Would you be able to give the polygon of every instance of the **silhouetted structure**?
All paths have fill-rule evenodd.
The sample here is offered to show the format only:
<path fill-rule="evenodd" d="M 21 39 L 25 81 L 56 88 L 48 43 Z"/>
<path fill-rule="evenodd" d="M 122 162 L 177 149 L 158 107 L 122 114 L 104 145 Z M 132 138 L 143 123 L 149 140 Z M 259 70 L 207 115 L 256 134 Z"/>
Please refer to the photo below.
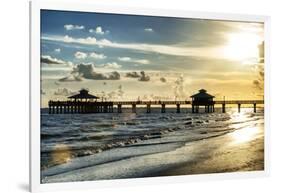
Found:
<path fill-rule="evenodd" d="M 63 114 L 72 113 L 112 113 L 113 111 L 113 102 L 96 101 L 100 98 L 99 97 L 89 94 L 89 91 L 85 89 L 81 89 L 78 94 L 71 96 L 67 97 L 72 100 L 64 101 L 49 101 L 49 114 L 60 114 L 65 113 Z"/>
<path fill-rule="evenodd" d="M 172 106 L 176 105 L 176 113 L 181 113 L 181 106 L 187 106 L 192 105 L 192 113 L 199 113 L 199 106 L 205 106 L 205 112 L 214 112 L 214 105 L 222 105 L 222 112 L 225 113 L 226 104 L 233 105 L 238 105 L 238 112 L 240 112 L 241 106 L 243 104 L 250 105 L 248 104 L 253 104 L 254 113 L 256 112 L 257 104 L 264 104 L 264 100 L 222 100 L 214 101 L 214 96 L 208 94 L 206 90 L 202 89 L 196 94 L 191 96 L 192 101 L 185 100 L 177 101 L 163 101 L 159 100 L 151 101 L 99 101 L 97 96 L 91 95 L 88 90 L 84 89 L 80 89 L 79 94 L 67 97 L 71 100 L 63 101 L 54 101 L 50 100 L 48 104 L 49 106 L 49 114 L 53 114 L 82 113 L 114 113 L 114 105 L 116 108 L 118 113 L 122 113 L 122 106 L 132 106 L 132 113 L 137 113 L 137 105 L 143 106 L 144 104 L 146 107 L 146 112 L 151 113 L 152 106 L 161 106 L 161 113 L 166 113 L 166 106 Z"/>
<path fill-rule="evenodd" d="M 200 89 L 198 93 L 191 96 L 192 100 L 192 113 L 198 113 L 199 111 L 200 106 L 205 106 L 205 112 L 214 112 L 214 106 L 215 102 L 213 100 L 214 96 L 211 95 L 207 93 L 208 92 L 204 89 Z"/>
<path fill-rule="evenodd" d="M 74 99 L 74 101 L 83 101 L 83 98 L 85 101 L 89 100 L 93 100 L 93 99 L 97 100 L 99 97 L 89 94 L 89 91 L 85 89 L 82 89 L 78 92 L 80 93 L 72 96 L 67 97 L 70 99 Z"/>

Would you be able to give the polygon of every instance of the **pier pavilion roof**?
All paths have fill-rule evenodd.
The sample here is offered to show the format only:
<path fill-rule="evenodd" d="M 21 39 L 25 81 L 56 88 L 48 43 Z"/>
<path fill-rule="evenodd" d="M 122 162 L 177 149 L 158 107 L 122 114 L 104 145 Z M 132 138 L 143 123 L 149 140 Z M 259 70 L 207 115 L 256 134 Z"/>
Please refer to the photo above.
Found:
<path fill-rule="evenodd" d="M 72 96 L 70 96 L 67 98 L 74 99 L 98 99 L 99 97 L 89 94 L 89 91 L 85 89 L 82 89 L 78 92 L 80 93 Z"/>
<path fill-rule="evenodd" d="M 200 89 L 199 91 L 200 92 L 189 97 L 194 98 L 199 98 L 203 99 L 203 98 L 207 99 L 208 97 L 208 99 L 213 98 L 215 97 L 207 93 L 208 92 L 204 89 Z"/>

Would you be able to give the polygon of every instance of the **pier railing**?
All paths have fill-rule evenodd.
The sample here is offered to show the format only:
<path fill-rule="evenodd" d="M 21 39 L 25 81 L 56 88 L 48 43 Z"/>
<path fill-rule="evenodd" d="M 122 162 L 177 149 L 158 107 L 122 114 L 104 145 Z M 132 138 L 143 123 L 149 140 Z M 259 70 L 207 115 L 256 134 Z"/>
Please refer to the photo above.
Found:
<path fill-rule="evenodd" d="M 122 113 L 122 106 L 132 106 L 132 113 L 136 113 L 137 106 L 140 105 L 146 106 L 147 113 L 151 113 L 151 106 L 159 105 L 161 108 L 161 113 L 166 113 L 166 106 L 169 105 L 169 106 L 174 105 L 176 106 L 176 112 L 180 114 L 181 106 L 191 105 L 193 113 L 199 112 L 199 105 L 193 104 L 193 101 L 169 101 L 156 100 L 152 101 L 49 101 L 49 113 L 52 114 L 78 113 L 114 113 L 114 106 L 118 107 L 117 108 L 117 113 Z M 264 100 L 219 100 L 214 102 L 213 100 L 212 105 L 208 104 L 200 104 L 200 106 L 205 106 L 205 112 L 214 112 L 214 105 L 221 105 L 222 111 L 224 113 L 227 105 L 237 105 L 239 113 L 242 105 L 253 105 L 253 111 L 256 112 L 257 104 L 264 104 Z M 194 112 L 194 106 L 196 110 Z"/>

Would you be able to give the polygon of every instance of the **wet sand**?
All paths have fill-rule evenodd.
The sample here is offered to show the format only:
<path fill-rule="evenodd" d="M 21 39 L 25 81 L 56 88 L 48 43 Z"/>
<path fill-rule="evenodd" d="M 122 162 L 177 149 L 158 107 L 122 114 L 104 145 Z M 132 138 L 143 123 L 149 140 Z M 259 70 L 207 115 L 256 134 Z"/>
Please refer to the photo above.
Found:
<path fill-rule="evenodd" d="M 218 173 L 230 172 L 253 171 L 260 171 L 264 170 L 264 139 L 263 128 L 258 128 L 258 131 L 247 138 L 243 139 L 243 137 L 235 139 L 237 135 L 243 135 L 243 132 L 237 131 L 226 136 L 220 137 L 216 140 L 218 144 L 221 143 L 221 147 L 217 149 L 213 147 L 208 146 L 208 142 L 202 142 L 202 146 L 206 145 L 205 148 L 210 149 L 210 153 L 204 154 L 198 157 L 198 159 L 157 173 L 153 173 L 152 176 L 167 176 L 182 175 L 195 174 Z"/>

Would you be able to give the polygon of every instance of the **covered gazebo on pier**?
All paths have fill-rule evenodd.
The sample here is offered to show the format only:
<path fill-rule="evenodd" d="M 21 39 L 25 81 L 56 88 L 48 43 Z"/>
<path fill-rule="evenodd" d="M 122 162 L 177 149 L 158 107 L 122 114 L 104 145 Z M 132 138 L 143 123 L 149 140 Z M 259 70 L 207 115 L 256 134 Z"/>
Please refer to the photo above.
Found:
<path fill-rule="evenodd" d="M 99 99 L 99 97 L 89 94 L 89 91 L 85 89 L 82 89 L 78 92 L 80 93 L 72 96 L 67 97 L 70 99 L 73 99 L 75 101 L 91 101 Z"/>
<path fill-rule="evenodd" d="M 198 93 L 191 96 L 190 96 L 192 99 L 191 105 L 192 103 L 192 113 L 199 113 L 199 108 L 200 106 L 204 106 L 205 108 L 205 112 L 209 113 L 210 112 L 214 112 L 214 106 L 215 102 L 213 100 L 215 97 L 207 93 L 208 92 L 204 89 L 200 89 Z"/>
<path fill-rule="evenodd" d="M 110 102 L 98 101 L 99 97 L 89 94 L 89 91 L 85 89 L 81 89 L 78 94 L 72 95 L 67 98 L 71 100 L 63 101 L 49 101 L 49 112 L 50 114 L 73 113 L 104 113 L 113 112 L 113 102 Z"/>

